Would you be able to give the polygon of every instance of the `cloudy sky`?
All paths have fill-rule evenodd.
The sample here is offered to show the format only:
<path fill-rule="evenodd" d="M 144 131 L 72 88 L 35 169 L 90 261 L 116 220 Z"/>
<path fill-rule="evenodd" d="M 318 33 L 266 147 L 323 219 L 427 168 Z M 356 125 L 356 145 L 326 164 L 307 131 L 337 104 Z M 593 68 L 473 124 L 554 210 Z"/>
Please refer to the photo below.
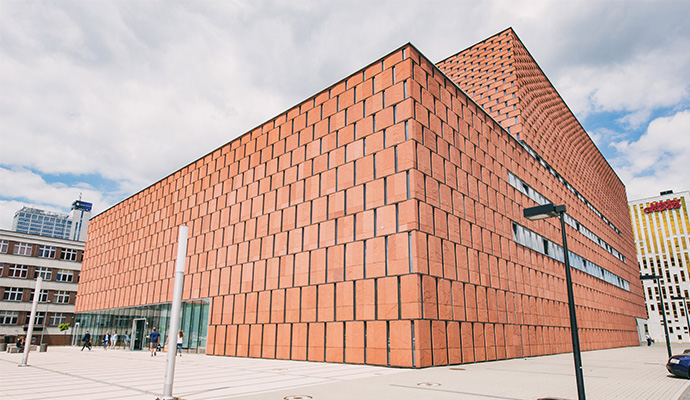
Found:
<path fill-rule="evenodd" d="M 512 26 L 626 185 L 630 200 L 652 196 L 665 189 L 690 190 L 690 32 L 687 28 L 690 2 L 684 1 L 262 1 L 0 1 L 0 229 L 9 229 L 14 212 L 25 205 L 66 213 L 78 197 L 93 203 L 96 214 L 272 117 L 407 42 L 412 43 L 432 60 L 440 60 L 508 27 Z"/>

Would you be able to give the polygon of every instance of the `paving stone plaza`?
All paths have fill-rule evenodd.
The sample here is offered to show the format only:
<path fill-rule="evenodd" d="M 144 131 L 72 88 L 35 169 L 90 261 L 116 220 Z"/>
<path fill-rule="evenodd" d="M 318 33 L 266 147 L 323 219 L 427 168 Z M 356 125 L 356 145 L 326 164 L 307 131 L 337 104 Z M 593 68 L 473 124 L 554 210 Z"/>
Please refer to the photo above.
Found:
<path fill-rule="evenodd" d="M 572 399 L 577 398 L 572 353 L 421 369 L 406 369 L 361 365 L 211 356 L 188 354 L 178 357 L 173 394 L 181 399 L 191 400 L 234 399 L 265 400 L 300 399 L 323 400 L 366 399 L 555 399 Z M 51 399 L 116 399 L 153 400 L 161 395 L 164 381 L 165 353 L 152 357 L 144 351 L 106 350 L 96 347 L 90 352 L 71 347 L 51 347 L 46 353 L 32 352 L 29 356 L 29 367 L 18 367 L 22 354 L 0 353 L 0 398 L 10 400 Z M 651 347 L 643 346 L 583 352 L 582 356 L 587 397 L 591 400 L 634 399 L 686 399 L 690 381 L 670 376 L 665 369 L 666 349 L 662 343 Z M 673 353 L 682 353 L 684 345 L 675 345 Z"/>

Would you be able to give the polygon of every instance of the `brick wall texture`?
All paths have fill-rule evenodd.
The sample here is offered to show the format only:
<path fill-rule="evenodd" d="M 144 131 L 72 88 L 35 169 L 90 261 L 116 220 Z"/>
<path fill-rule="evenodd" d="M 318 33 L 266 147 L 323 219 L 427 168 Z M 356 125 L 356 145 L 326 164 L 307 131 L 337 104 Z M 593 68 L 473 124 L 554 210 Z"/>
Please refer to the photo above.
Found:
<path fill-rule="evenodd" d="M 76 309 L 80 312 L 171 301 L 178 225 L 190 227 L 183 299 L 210 298 L 207 353 L 219 355 L 421 367 L 560 353 L 571 350 L 564 264 L 514 242 L 513 221 L 561 244 L 559 219 L 530 222 L 522 218 L 522 209 L 537 204 L 508 183 L 509 171 L 555 203 L 566 204 L 568 213 L 628 258 L 625 263 L 574 229 L 567 228 L 569 249 L 630 282 L 630 292 L 573 269 L 574 290 L 582 350 L 638 345 L 635 318 L 645 314 L 624 187 L 511 28 L 435 65 L 408 44 L 91 219 Z M 621 232 L 615 231 L 544 165 L 544 161 Z M 517 136 L 543 159 L 534 158 L 518 140 Z"/>

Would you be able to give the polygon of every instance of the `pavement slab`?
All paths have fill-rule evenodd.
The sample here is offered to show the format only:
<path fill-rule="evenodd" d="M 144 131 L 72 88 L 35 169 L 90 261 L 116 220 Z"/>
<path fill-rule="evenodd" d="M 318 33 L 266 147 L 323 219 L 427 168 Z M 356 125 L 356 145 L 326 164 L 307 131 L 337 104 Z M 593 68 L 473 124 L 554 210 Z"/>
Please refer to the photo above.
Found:
<path fill-rule="evenodd" d="M 440 399 L 510 400 L 531 399 L 576 399 L 577 395 L 572 353 L 420 369 L 406 369 L 359 365 L 210 356 L 199 354 L 186 354 L 176 359 L 174 394 L 183 400 L 215 400 L 230 399 L 265 400 Z M 46 353 L 30 352 L 28 367 L 18 367 L 22 354 L 0 353 L 0 399 L 16 400 L 45 399 L 155 399 L 162 394 L 166 358 L 163 352 L 152 358 L 148 352 L 95 349 L 83 352 L 77 347 L 50 347 Z M 582 352 L 582 361 L 587 399 L 672 400 L 690 398 L 690 381 L 670 376 L 664 367 L 667 359 L 665 344 L 657 344 L 650 347 L 642 346 Z M 674 353 L 680 353 L 690 345 L 674 345 Z"/>

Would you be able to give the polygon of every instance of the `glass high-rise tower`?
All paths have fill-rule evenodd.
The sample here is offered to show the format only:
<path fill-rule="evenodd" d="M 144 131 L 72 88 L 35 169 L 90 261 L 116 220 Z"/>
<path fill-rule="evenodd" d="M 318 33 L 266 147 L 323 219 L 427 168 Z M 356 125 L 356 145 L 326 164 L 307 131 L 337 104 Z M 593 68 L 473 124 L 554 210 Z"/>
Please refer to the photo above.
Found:
<path fill-rule="evenodd" d="M 24 207 L 15 213 L 12 228 L 13 231 L 70 240 L 85 241 L 88 224 L 89 219 L 91 215 L 92 204 L 78 200 L 72 203 L 72 209 L 70 214 L 61 214 L 28 207 Z"/>

